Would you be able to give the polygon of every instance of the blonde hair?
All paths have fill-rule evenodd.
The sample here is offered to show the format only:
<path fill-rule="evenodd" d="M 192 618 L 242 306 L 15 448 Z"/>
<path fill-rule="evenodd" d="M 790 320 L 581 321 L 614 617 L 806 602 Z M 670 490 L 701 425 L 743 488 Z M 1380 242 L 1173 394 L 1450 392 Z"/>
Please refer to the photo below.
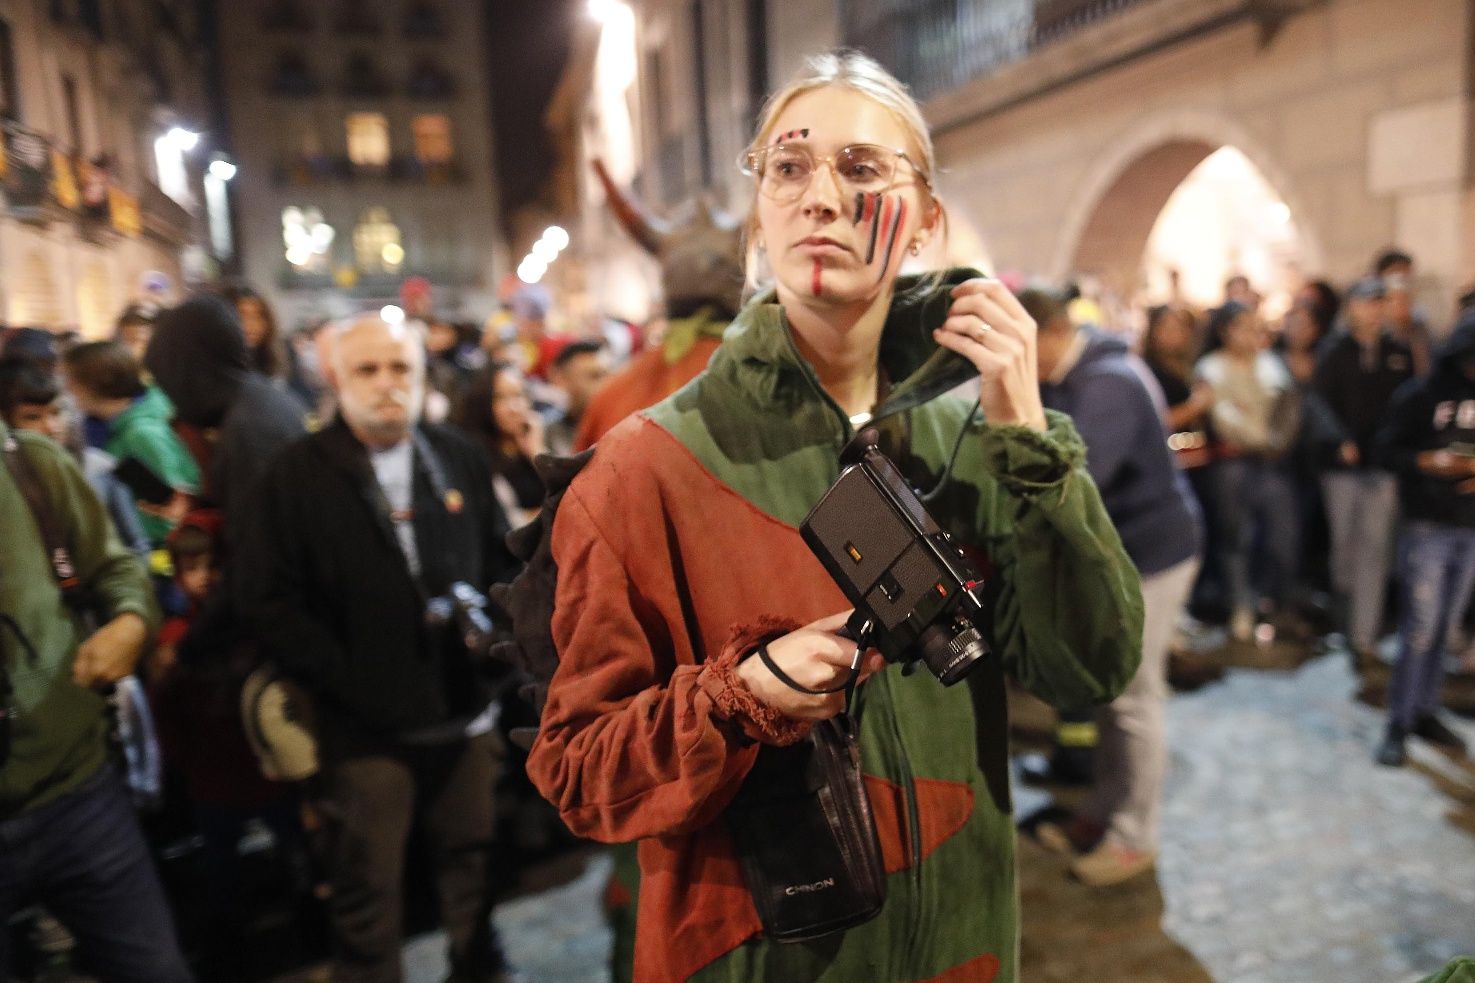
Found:
<path fill-rule="evenodd" d="M 910 148 L 917 155 L 914 163 L 921 172 L 929 196 L 945 224 L 946 218 L 933 186 L 936 163 L 932 139 L 919 105 L 904 84 L 869 56 L 855 50 L 843 49 L 810 56 L 800 74 L 768 98 L 760 114 L 754 136 L 744 156 L 765 145 L 780 115 L 794 99 L 810 91 L 828 87 L 845 88 L 867 97 L 891 112 L 907 131 Z M 743 228 L 744 267 L 749 293 L 758 289 L 758 231 L 755 187 L 754 200 Z"/>

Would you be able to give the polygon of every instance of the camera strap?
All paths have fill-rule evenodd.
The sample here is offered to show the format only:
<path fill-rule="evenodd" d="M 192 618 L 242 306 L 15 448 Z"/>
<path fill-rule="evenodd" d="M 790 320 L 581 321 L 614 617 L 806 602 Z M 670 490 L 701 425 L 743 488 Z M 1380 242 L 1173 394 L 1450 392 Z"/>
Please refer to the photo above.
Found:
<path fill-rule="evenodd" d="M 800 684 L 781 669 L 768 651 L 768 641 L 761 643 L 756 652 L 765 666 L 783 684 L 796 691 L 809 695 L 828 695 L 843 691 L 845 695 L 845 715 L 849 715 L 852 707 L 855 688 L 859 678 L 861 660 L 873 634 L 873 625 L 868 619 L 855 634 L 856 649 L 845 681 L 833 687 L 815 689 Z M 839 633 L 844 637 L 851 637 L 851 630 L 848 625 Z"/>

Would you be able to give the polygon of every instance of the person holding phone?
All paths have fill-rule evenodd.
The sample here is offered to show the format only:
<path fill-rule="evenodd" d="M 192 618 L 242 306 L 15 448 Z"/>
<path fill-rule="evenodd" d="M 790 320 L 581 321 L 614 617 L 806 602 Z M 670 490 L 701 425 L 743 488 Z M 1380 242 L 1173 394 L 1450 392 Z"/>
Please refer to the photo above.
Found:
<path fill-rule="evenodd" d="M 534 457 L 548 451 L 543 420 L 533 407 L 527 392 L 527 380 L 516 366 L 506 363 L 495 363 L 473 377 L 453 418 L 455 423 L 482 446 L 491 465 L 494 492 L 512 527 L 517 528 L 533 520 L 537 515 L 544 497 L 544 485 L 533 466 Z"/>
<path fill-rule="evenodd" d="M 120 461 L 136 460 L 131 467 L 135 480 L 152 487 L 151 475 L 173 491 L 163 502 L 137 498 L 142 526 L 154 549 L 161 549 L 169 532 L 190 508 L 192 495 L 200 489 L 200 472 L 192 457 L 172 429 L 173 406 L 162 391 L 143 382 L 140 365 L 126 345 L 115 341 L 84 342 L 68 351 L 62 359 L 64 381 L 81 411 L 104 426 L 103 449 Z"/>
<path fill-rule="evenodd" d="M 633 977 L 643 981 L 1017 980 L 1018 906 L 1008 785 L 1006 672 L 1053 704 L 1086 705 L 1112 699 L 1134 674 L 1141 652 L 1142 608 L 1138 578 L 1084 465 L 1084 448 L 1068 418 L 1040 406 L 1034 322 L 1002 283 L 966 269 L 902 277 L 902 263 L 940 242 L 945 225 L 932 144 L 918 106 L 901 83 L 865 55 L 844 51 L 811 59 L 805 74 L 770 98 L 743 163 L 753 191 L 747 273 L 759 292 L 739 314 L 705 371 L 679 392 L 611 429 L 561 498 L 550 536 L 558 576 L 551 629 L 559 660 L 527 771 L 574 832 L 610 843 L 638 841 L 641 877 Z M 794 744 L 845 708 L 844 694 L 810 695 L 792 688 L 753 654 L 762 645 L 785 677 L 815 691 L 848 679 L 856 645 L 839 634 L 848 614 L 843 594 L 802 540 L 797 527 L 839 474 L 841 451 L 861 427 L 871 427 L 911 483 L 939 490 L 927 508 L 954 537 L 989 557 L 984 632 L 994 652 L 963 684 L 945 688 L 931 675 L 869 660 L 857 691 L 860 763 L 888 877 L 886 904 L 873 919 L 810 943 L 778 944 L 765 937 L 723 814 L 766 748 Z M 972 380 L 981 385 L 980 413 L 949 390 Z"/>

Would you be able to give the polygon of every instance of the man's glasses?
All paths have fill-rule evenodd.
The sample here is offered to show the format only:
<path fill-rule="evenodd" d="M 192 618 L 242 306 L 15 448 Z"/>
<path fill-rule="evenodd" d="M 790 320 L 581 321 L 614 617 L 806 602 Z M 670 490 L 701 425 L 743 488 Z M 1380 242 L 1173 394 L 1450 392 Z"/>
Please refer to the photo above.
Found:
<path fill-rule="evenodd" d="M 774 201 L 785 204 L 795 201 L 803 194 L 821 165 L 830 165 L 844 194 L 883 192 L 902 182 L 906 176 L 898 174 L 904 161 L 914 175 L 930 192 L 930 181 L 904 151 L 871 144 L 853 144 L 843 148 L 833 156 L 815 156 L 805 145 L 782 143 L 747 151 L 739 162 L 743 173 L 757 178 L 759 192 Z"/>

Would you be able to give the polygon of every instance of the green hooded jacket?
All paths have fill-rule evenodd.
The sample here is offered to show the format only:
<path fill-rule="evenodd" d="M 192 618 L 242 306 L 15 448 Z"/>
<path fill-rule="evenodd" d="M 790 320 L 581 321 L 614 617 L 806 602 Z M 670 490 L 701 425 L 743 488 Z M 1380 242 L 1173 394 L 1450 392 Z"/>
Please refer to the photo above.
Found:
<path fill-rule="evenodd" d="M 0 651 L 14 688 L 10 755 L 0 768 L 0 818 L 38 807 L 78 787 L 104 763 L 107 724 L 104 699 L 96 692 L 72 683 L 72 661 L 82 637 L 78 620 L 62 601 L 37 523 L 16 482 L 0 458 L 0 612 L 8 621 L 0 627 Z M 146 573 L 137 558 L 123 546 L 101 506 L 76 465 L 59 446 L 36 434 L 17 432 L 13 436 L 46 493 L 56 522 L 60 524 L 80 581 L 92 592 L 104 621 L 130 611 L 144 618 L 152 632 L 158 625 L 158 614 Z M 0 441 L 10 434 L 0 423 Z"/>
<path fill-rule="evenodd" d="M 1109 701 L 1127 685 L 1139 661 L 1142 611 L 1139 580 L 1084 468 L 1083 447 L 1067 417 L 1048 412 L 1048 431 L 989 424 L 949 391 L 977 374 L 968 362 L 936 345 L 930 333 L 947 316 L 950 286 L 977 274 L 956 270 L 940 284 L 902 279 L 883 333 L 879 360 L 893 386 L 874 416 L 885 449 L 917 487 L 933 487 L 961 434 L 951 479 L 928 510 L 958 539 L 988 556 L 986 633 L 994 652 L 963 684 L 945 689 L 925 670 L 908 676 L 892 665 L 857 690 L 862 767 L 889 877 L 886 907 L 867 923 L 815 943 L 778 945 L 764 940 L 721 816 L 764 744 L 792 742 L 802 728 L 775 716 L 734 683 L 733 666 L 763 640 L 849 606 L 798 535 L 798 525 L 836 478 L 853 427 L 797 350 L 782 310 L 770 293 L 744 308 L 704 373 L 666 401 L 610 431 L 564 497 L 552 530 L 558 577 L 553 633 L 560 660 L 527 770 L 574 831 L 610 842 L 639 840 L 640 874 L 635 979 L 658 981 L 1015 981 L 1018 920 L 1008 771 L 1006 673 L 1052 704 L 1076 707 Z"/>
<path fill-rule="evenodd" d="M 104 449 L 120 461 L 131 457 L 141 462 L 172 487 L 187 492 L 199 491 L 200 475 L 196 463 L 172 428 L 173 406 L 163 392 L 150 385 L 142 396 L 109 423 L 109 437 Z M 172 527 L 164 518 L 140 512 L 142 527 L 155 547 L 161 545 Z"/>

